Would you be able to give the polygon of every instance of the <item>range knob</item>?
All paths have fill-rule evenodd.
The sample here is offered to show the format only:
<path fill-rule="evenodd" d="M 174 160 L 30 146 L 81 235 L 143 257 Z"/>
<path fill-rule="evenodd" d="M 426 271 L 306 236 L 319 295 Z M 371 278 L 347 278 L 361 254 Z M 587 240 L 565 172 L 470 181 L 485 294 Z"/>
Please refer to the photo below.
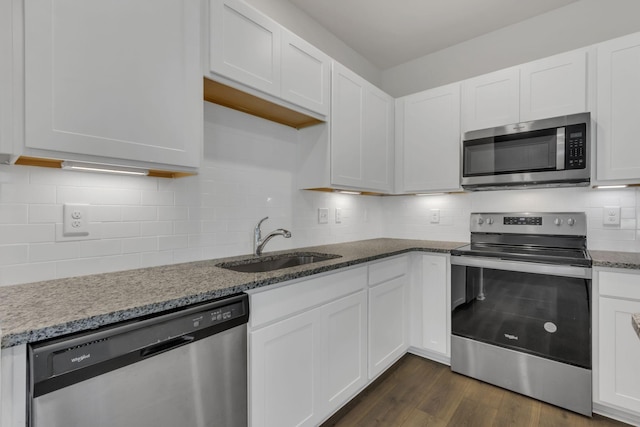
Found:
<path fill-rule="evenodd" d="M 484 223 L 484 219 L 482 218 L 478 218 L 478 221 L 477 221 L 479 225 L 482 225 Z"/>
<path fill-rule="evenodd" d="M 563 221 L 561 220 L 563 219 L 557 218 L 554 220 L 554 224 L 558 226 L 562 225 Z"/>
<path fill-rule="evenodd" d="M 567 223 L 570 227 L 571 226 L 575 225 L 575 219 L 571 218 L 570 217 L 567 221 Z"/>
<path fill-rule="evenodd" d="M 494 222 L 493 218 L 488 218 L 487 220 L 487 224 L 492 225 Z"/>

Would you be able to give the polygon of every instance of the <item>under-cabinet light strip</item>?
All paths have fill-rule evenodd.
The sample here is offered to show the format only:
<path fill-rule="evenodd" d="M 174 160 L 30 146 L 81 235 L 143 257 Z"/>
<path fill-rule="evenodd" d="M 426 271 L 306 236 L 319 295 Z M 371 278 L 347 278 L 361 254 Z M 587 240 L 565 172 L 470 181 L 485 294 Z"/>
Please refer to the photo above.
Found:
<path fill-rule="evenodd" d="M 145 176 L 149 174 L 148 170 L 133 168 L 111 165 L 104 165 L 78 162 L 64 161 L 61 165 L 62 169 L 104 173 L 121 174 L 130 175 Z"/>

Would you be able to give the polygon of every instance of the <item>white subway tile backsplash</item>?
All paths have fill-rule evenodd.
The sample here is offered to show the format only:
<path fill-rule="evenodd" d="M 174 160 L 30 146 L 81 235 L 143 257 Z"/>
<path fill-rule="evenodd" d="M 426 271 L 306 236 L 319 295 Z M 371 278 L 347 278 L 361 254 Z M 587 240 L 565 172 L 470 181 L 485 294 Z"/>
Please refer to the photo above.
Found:
<path fill-rule="evenodd" d="M 59 277 L 57 274 L 56 263 L 54 262 L 32 263 L 30 263 L 5 266 L 0 268 L 0 280 L 2 280 L 1 285 L 5 285 L 43 281 Z"/>
<path fill-rule="evenodd" d="M 28 263 L 29 245 L 25 244 L 17 244 L 15 245 L 8 245 L 0 246 L 0 266 L 6 265 L 21 264 Z"/>
<path fill-rule="evenodd" d="M 80 253 L 84 257 L 99 257 L 117 255 L 123 253 L 122 247 L 123 245 L 122 240 L 116 239 L 107 239 L 103 240 L 94 240 L 77 242 L 77 247 L 78 245 Z"/>
<path fill-rule="evenodd" d="M 123 206 L 122 209 L 122 221 L 154 221 L 158 219 L 158 208 L 154 206 Z"/>
<path fill-rule="evenodd" d="M 158 237 L 141 237 L 137 238 L 130 238 L 122 239 L 121 243 L 122 245 L 122 253 L 135 253 L 152 252 L 158 250 Z"/>
<path fill-rule="evenodd" d="M 164 250 L 168 250 L 183 249 L 188 248 L 188 244 L 189 240 L 187 235 L 178 235 L 174 236 L 162 236 L 158 237 L 159 250 L 163 251 Z"/>
<path fill-rule="evenodd" d="M 29 250 L 29 262 L 35 262 L 54 261 L 68 259 L 77 259 L 80 255 L 79 248 L 76 242 L 64 242 L 60 243 L 53 243 L 31 244 Z"/>
<path fill-rule="evenodd" d="M 33 204 L 29 205 L 28 218 L 28 223 L 62 223 L 63 217 L 63 209 L 61 205 L 53 204 L 49 205 L 39 204 Z"/>
<path fill-rule="evenodd" d="M 136 222 L 105 222 L 101 224 L 102 234 L 102 238 L 108 239 L 117 238 L 123 238 L 141 236 L 141 228 L 144 223 Z"/>
<path fill-rule="evenodd" d="M 170 191 L 143 191 L 141 194 L 141 204 L 147 206 L 170 206 L 174 205 L 174 192 Z"/>
<path fill-rule="evenodd" d="M 0 223 L 7 224 L 25 224 L 29 222 L 29 205 L 25 204 L 4 204 L 0 210 Z"/>
<path fill-rule="evenodd" d="M 0 224 L 0 245 L 6 245 L 30 243 L 34 243 L 51 242 L 55 240 L 55 224 L 14 224 L 8 225 L 4 224 Z"/>
<path fill-rule="evenodd" d="M 173 234 L 174 227 L 173 222 L 169 221 L 146 221 L 144 222 L 140 222 L 140 236 L 156 236 L 169 235 Z M 127 237 L 133 237 L 132 235 Z"/>
<path fill-rule="evenodd" d="M 24 184 L 0 183 L 0 204 L 8 204 L 15 203 L 20 204 L 24 203 L 29 204 L 47 204 L 56 203 L 56 187 L 52 185 L 38 185 Z"/>

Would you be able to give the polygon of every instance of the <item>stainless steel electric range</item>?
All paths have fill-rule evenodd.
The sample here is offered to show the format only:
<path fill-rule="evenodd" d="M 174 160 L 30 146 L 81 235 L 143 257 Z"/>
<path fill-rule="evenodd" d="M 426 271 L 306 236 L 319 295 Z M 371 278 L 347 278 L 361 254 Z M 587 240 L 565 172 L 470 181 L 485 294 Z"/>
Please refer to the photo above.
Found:
<path fill-rule="evenodd" d="M 586 248 L 586 214 L 575 213 L 471 213 L 471 244 L 452 251 L 451 294 L 452 306 L 451 370 L 588 416 L 592 415 L 591 332 L 591 259 Z"/>

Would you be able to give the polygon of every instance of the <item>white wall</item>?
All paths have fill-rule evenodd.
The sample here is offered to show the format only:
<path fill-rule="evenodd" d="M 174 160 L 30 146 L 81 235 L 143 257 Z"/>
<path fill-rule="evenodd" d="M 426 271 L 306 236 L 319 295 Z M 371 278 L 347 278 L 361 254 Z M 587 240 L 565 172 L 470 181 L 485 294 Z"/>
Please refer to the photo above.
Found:
<path fill-rule="evenodd" d="M 352 49 L 307 14 L 287 0 L 245 0 L 251 5 L 321 50 L 337 61 L 341 63 L 378 87 L 382 84 L 380 70 L 361 55 Z"/>
<path fill-rule="evenodd" d="M 582 187 L 578 188 L 490 191 L 431 196 L 406 196 L 383 199 L 383 218 L 386 236 L 391 237 L 459 241 L 469 241 L 469 213 L 474 212 L 586 212 L 588 223 L 588 248 L 594 250 L 604 250 L 640 252 L 640 190 L 632 188 L 622 189 L 596 190 Z M 617 226 L 603 226 L 603 210 L 605 206 L 621 206 L 621 224 Z M 431 224 L 429 214 L 431 209 L 440 209 L 440 224 Z"/>
<path fill-rule="evenodd" d="M 292 231 L 292 239 L 276 237 L 269 242 L 266 251 L 378 237 L 382 235 L 381 199 L 376 197 L 357 197 L 295 190 L 294 185 L 296 130 L 205 102 L 205 160 L 198 176 L 172 180 L 146 177 L 125 177 L 33 167 L 0 165 L 0 285 L 5 285 L 252 253 L 252 228 L 261 217 L 270 216 L 262 229 L 267 232 L 277 228 L 286 228 Z M 89 219 L 93 240 L 56 242 L 56 230 L 61 227 L 63 203 L 90 203 Z M 318 207 L 330 208 L 330 224 L 317 225 Z M 342 224 L 334 224 L 335 207 L 342 208 Z"/>
<path fill-rule="evenodd" d="M 640 31 L 640 0 L 582 0 L 550 12 L 487 34 L 451 47 L 383 71 L 382 76 L 382 88 L 391 95 L 398 97 L 469 78 L 489 72 L 593 44 L 627 34 Z"/>

